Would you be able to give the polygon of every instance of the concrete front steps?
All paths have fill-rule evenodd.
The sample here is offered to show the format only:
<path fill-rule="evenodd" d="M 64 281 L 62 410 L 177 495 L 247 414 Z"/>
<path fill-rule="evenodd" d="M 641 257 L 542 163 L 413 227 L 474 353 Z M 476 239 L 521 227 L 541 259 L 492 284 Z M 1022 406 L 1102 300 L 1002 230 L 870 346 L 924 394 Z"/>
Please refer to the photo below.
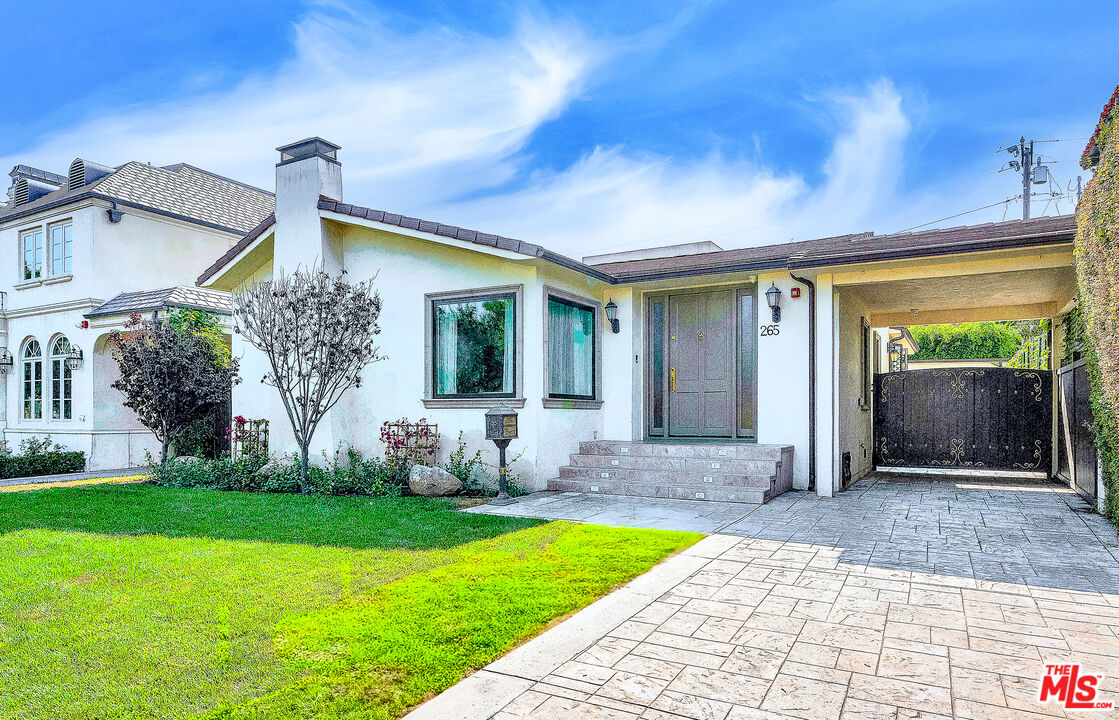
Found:
<path fill-rule="evenodd" d="M 580 442 L 580 452 L 570 456 L 570 465 L 559 468 L 559 477 L 548 481 L 547 489 L 553 491 L 695 500 L 739 502 L 761 504 L 792 488 L 792 446 L 745 443 L 736 444 L 609 441 Z"/>

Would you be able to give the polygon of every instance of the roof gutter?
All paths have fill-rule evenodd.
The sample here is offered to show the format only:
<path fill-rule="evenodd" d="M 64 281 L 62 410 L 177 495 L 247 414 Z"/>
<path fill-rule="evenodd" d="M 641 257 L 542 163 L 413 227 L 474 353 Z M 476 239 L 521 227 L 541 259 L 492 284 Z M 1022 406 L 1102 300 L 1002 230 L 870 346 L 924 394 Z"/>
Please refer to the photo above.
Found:
<path fill-rule="evenodd" d="M 816 287 L 813 281 L 797 276 L 790 270 L 790 277 L 795 281 L 808 287 L 810 312 L 809 321 L 809 350 L 808 354 L 809 372 L 809 398 L 808 402 L 809 420 L 809 475 L 808 490 L 814 490 L 816 486 L 816 429 L 817 385 L 816 340 L 817 333 L 816 322 Z"/>

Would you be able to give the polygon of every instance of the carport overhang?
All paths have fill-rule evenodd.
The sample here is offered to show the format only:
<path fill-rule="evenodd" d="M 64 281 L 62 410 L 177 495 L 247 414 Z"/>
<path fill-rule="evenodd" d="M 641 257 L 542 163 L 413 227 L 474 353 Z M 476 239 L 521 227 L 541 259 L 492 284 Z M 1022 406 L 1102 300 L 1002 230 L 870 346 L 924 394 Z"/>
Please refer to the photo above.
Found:
<path fill-rule="evenodd" d="M 847 409 L 859 400 L 842 391 L 841 375 L 852 361 L 841 340 L 840 307 L 851 299 L 864 306 L 865 318 L 873 328 L 997 320 L 1046 319 L 1057 320 L 1076 298 L 1076 283 L 1072 236 L 1069 232 L 1061 242 L 1050 239 L 1040 245 L 832 265 L 824 267 L 797 269 L 797 273 L 814 279 L 817 290 L 817 390 L 817 493 L 829 496 L 843 489 L 842 457 L 851 422 L 868 422 Z M 1054 322 L 1053 348 L 1061 347 L 1060 323 Z M 1056 442 L 1056 421 L 1051 429 L 1054 446 Z"/>

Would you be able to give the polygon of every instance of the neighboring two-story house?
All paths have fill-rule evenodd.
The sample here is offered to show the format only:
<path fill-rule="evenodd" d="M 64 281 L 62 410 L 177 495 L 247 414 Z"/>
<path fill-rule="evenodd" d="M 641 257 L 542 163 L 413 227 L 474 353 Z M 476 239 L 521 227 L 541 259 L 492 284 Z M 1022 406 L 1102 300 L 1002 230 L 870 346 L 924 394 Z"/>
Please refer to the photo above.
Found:
<path fill-rule="evenodd" d="M 13 167 L 7 201 L 0 205 L 0 246 L 8 255 L 8 271 L 0 271 L 4 303 L 0 325 L 0 428 L 13 451 L 25 437 L 48 435 L 67 448 L 85 451 L 90 469 L 110 469 L 144 464 L 147 452 L 160 446 L 123 404 L 121 394 L 110 386 L 119 374 L 107 343 L 110 331 L 124 323 L 130 310 L 155 311 L 176 306 L 228 311 L 228 299 L 191 287 L 191 292 L 175 291 L 175 286 L 189 284 L 215 258 L 274 211 L 273 194 L 185 164 L 158 167 L 133 161 L 113 168 L 76 158 L 65 176 L 22 165 Z"/>

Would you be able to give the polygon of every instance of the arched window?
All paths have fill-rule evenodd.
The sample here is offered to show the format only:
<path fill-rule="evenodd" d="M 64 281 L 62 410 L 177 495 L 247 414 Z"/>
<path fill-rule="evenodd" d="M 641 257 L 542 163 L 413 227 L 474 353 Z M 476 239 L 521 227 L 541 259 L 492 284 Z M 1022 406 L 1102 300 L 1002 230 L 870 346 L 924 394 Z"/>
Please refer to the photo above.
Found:
<path fill-rule="evenodd" d="M 72 371 L 66 362 L 71 350 L 70 341 L 64 336 L 60 336 L 52 343 L 50 356 L 51 368 L 51 418 L 55 420 L 70 420 L 72 416 Z"/>
<path fill-rule="evenodd" d="M 23 405 L 23 419 L 28 420 L 42 419 L 43 401 L 43 370 L 42 351 L 37 339 L 31 338 L 26 343 L 21 357 L 22 369 Z"/>

